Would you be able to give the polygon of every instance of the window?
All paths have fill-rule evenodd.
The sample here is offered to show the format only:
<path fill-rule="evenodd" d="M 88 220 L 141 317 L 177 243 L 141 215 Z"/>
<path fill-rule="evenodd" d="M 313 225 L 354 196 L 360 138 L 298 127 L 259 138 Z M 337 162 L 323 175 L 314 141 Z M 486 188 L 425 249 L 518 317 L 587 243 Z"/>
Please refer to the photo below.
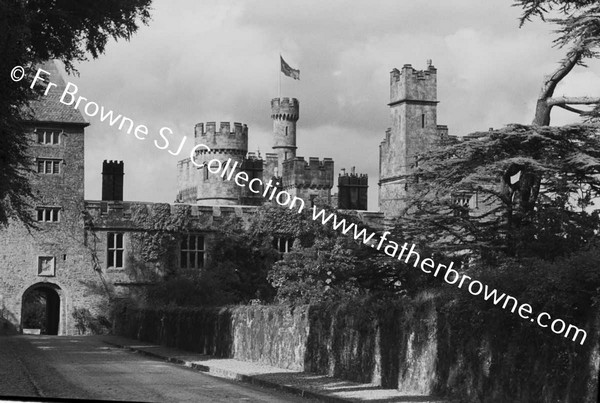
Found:
<path fill-rule="evenodd" d="M 38 256 L 38 276 L 55 276 L 55 258 L 52 256 Z"/>
<path fill-rule="evenodd" d="M 58 145 L 60 142 L 60 137 L 61 131 L 57 130 L 43 129 L 38 129 L 36 130 L 38 138 L 37 140 L 39 144 L 54 145 Z"/>
<path fill-rule="evenodd" d="M 60 174 L 60 164 L 61 160 L 39 159 L 37 161 L 38 166 L 37 167 L 37 172 L 39 173 L 50 174 Z"/>
<path fill-rule="evenodd" d="M 293 238 L 281 237 L 275 237 L 273 241 L 273 248 L 277 250 L 281 253 L 286 253 L 290 251 L 293 244 L 294 239 Z"/>
<path fill-rule="evenodd" d="M 60 209 L 61 208 L 55 207 L 45 207 L 41 208 L 37 208 L 37 221 L 42 222 L 58 222 L 60 214 L 59 215 Z"/>
<path fill-rule="evenodd" d="M 123 233 L 113 233 L 109 232 L 107 242 L 107 267 L 112 268 L 123 268 L 123 255 L 124 251 L 123 238 Z"/>
<path fill-rule="evenodd" d="M 422 114 L 421 117 L 421 122 L 422 128 L 425 128 L 425 114 Z"/>
<path fill-rule="evenodd" d="M 472 195 L 467 193 L 459 193 L 461 194 L 456 194 L 452 196 L 452 202 L 456 205 L 461 207 L 454 210 L 454 215 L 458 217 L 464 217 L 468 216 L 468 210 L 470 206 L 470 202 Z"/>
<path fill-rule="evenodd" d="M 205 253 L 205 240 L 203 235 L 194 235 L 190 234 L 183 237 L 180 248 L 181 253 L 180 256 L 180 267 L 183 269 L 199 269 L 204 267 Z"/>
<path fill-rule="evenodd" d="M 206 165 L 205 164 L 203 169 L 204 175 L 204 181 L 210 180 L 209 179 L 209 175 L 208 166 Z"/>
<path fill-rule="evenodd" d="M 288 133 L 288 128 L 286 125 L 285 130 L 285 134 L 287 137 Z"/>

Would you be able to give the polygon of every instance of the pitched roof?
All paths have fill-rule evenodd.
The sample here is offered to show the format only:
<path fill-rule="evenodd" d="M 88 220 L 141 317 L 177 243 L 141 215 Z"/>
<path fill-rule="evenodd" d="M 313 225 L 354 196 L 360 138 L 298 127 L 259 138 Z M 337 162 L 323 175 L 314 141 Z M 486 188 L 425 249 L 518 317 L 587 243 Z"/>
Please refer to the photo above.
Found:
<path fill-rule="evenodd" d="M 90 125 L 84 119 L 80 111 L 72 106 L 66 105 L 60 102 L 60 98 L 66 86 L 66 85 L 54 61 L 50 60 L 43 63 L 39 68 L 49 73 L 49 81 L 57 86 L 50 89 L 47 95 L 43 95 L 37 100 L 31 102 L 30 106 L 33 113 L 32 117 L 28 120 L 37 122 L 58 123 L 69 123 L 73 124 Z"/>

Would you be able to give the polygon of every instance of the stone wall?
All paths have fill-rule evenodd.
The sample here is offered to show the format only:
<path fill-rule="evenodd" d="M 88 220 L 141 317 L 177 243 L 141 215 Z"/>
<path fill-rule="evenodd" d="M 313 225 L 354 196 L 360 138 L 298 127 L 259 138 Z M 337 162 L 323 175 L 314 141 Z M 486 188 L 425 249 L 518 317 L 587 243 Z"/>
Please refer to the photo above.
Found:
<path fill-rule="evenodd" d="M 510 338 L 500 340 L 491 335 L 481 337 L 459 329 L 439 307 L 434 297 L 423 296 L 416 300 L 403 300 L 385 304 L 355 303 L 332 306 L 307 306 L 292 308 L 281 306 L 245 306 L 217 309 L 181 309 L 156 311 L 130 308 L 118 316 L 117 332 L 122 335 L 217 356 L 264 363 L 278 367 L 330 375 L 360 382 L 371 382 L 387 388 L 397 388 L 408 395 L 429 394 L 458 398 L 466 402 L 597 402 L 598 390 L 599 341 L 596 321 L 594 335 L 590 335 L 590 345 L 570 354 L 566 343 L 564 357 L 548 357 L 541 353 L 539 340 Z M 561 343 L 559 336 L 550 334 L 549 339 Z"/>
<path fill-rule="evenodd" d="M 116 333 L 141 340 L 152 342 L 219 357 L 228 357 L 246 361 L 258 362 L 286 369 L 303 370 L 306 344 L 308 336 L 308 307 L 300 307 L 293 309 L 283 306 L 241 306 L 222 308 L 177 308 L 160 310 L 125 308 L 116 315 Z"/>

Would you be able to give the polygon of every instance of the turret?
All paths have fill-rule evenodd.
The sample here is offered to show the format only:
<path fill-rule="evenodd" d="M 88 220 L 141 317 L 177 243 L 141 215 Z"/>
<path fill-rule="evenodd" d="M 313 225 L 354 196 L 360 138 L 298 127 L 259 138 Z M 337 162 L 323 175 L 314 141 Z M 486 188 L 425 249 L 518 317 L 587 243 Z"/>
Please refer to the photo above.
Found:
<path fill-rule="evenodd" d="M 195 125 L 194 132 L 196 145 L 202 144 L 207 147 L 198 147 L 193 162 L 188 159 L 179 162 L 178 195 L 177 200 L 183 202 L 195 202 L 201 205 L 231 205 L 240 204 L 242 196 L 241 188 L 233 181 L 225 181 L 221 176 L 213 174 L 208 171 L 208 162 L 214 159 L 219 160 L 224 168 L 229 160 L 231 160 L 228 170 L 235 166 L 238 172 L 248 151 L 248 126 L 241 123 L 219 122 L 214 122 L 199 123 Z M 203 168 L 198 168 L 202 163 L 206 163 Z"/>
<path fill-rule="evenodd" d="M 297 99 L 293 98 L 276 98 L 271 100 L 271 117 L 273 120 L 273 150 L 278 156 L 278 172 L 283 172 L 283 161 L 290 159 L 294 159 L 296 155 L 296 123 L 299 117 L 299 103 Z"/>
<path fill-rule="evenodd" d="M 224 150 L 241 152 L 245 157 L 248 147 L 248 129 L 246 124 L 234 122 L 232 126 L 230 122 L 220 122 L 218 126 L 216 122 L 208 122 L 204 123 L 197 123 L 195 126 L 195 144 L 203 144 L 209 147 L 213 153 Z M 200 149 L 206 151 L 205 147 Z"/>

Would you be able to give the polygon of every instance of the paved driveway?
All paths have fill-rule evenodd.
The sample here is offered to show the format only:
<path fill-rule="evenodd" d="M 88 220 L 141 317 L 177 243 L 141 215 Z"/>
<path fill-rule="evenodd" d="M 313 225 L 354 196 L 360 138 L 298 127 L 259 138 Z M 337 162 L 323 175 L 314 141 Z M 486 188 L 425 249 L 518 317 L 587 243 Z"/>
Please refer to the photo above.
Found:
<path fill-rule="evenodd" d="M 106 345 L 98 337 L 72 336 L 0 336 L 0 396 L 27 396 L 155 402 L 308 402 L 303 398 L 242 383 L 212 377 L 194 370 L 143 356 Z"/>

